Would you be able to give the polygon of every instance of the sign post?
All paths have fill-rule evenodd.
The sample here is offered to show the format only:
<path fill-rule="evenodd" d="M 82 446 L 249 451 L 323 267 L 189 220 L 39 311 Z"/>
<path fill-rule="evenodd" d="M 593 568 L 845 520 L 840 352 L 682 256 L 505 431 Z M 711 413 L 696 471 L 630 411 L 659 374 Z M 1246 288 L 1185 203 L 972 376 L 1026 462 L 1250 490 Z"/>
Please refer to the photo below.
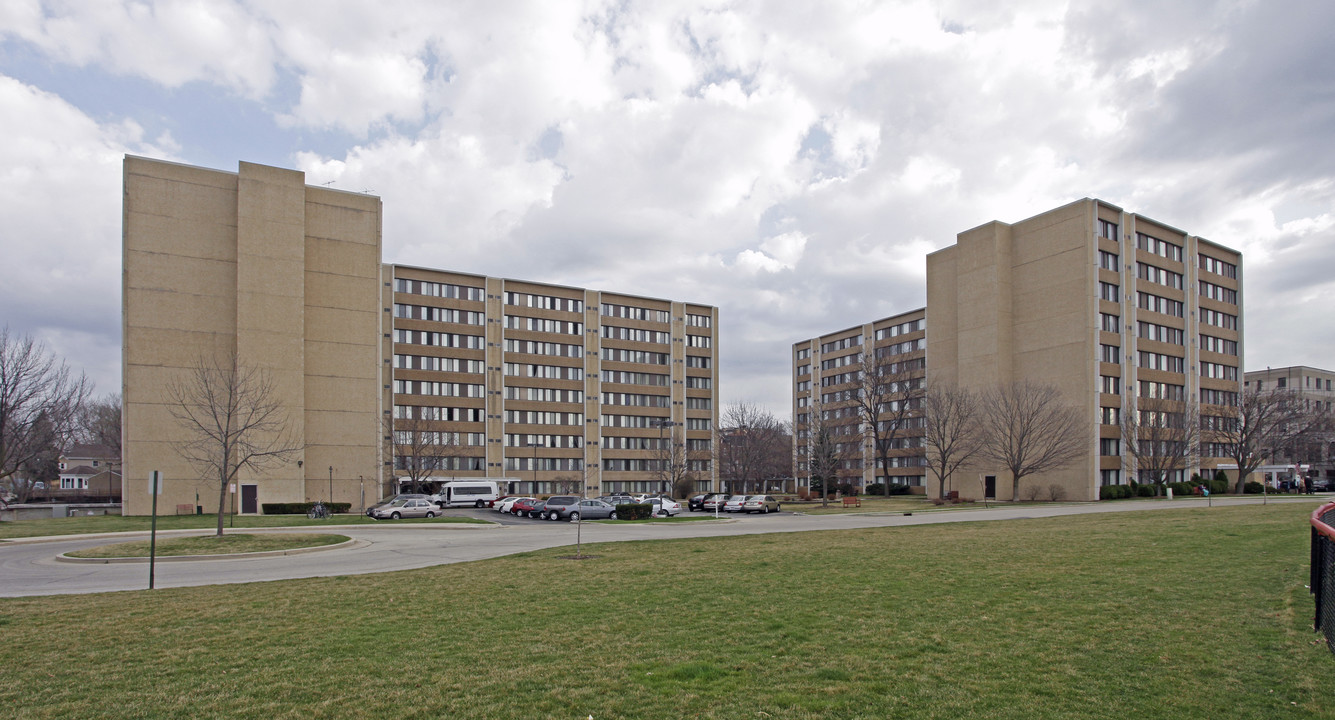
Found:
<path fill-rule="evenodd" d="M 149 490 L 152 497 L 152 514 L 150 538 L 150 557 L 149 590 L 154 589 L 155 575 L 155 555 L 157 507 L 158 496 L 162 493 L 163 486 L 162 481 L 162 473 L 158 471 L 151 471 L 149 477 Z"/>

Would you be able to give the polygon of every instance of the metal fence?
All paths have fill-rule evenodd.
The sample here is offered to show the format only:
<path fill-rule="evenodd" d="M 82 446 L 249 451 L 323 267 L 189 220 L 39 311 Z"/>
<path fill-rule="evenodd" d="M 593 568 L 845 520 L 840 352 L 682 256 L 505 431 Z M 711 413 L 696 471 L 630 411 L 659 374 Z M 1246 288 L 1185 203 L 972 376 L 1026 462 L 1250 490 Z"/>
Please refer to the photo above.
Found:
<path fill-rule="evenodd" d="M 1335 654 L 1335 503 L 1329 503 L 1315 510 L 1311 517 L 1311 573 L 1309 587 L 1315 601 L 1314 629 L 1323 633 L 1331 651 Z"/>

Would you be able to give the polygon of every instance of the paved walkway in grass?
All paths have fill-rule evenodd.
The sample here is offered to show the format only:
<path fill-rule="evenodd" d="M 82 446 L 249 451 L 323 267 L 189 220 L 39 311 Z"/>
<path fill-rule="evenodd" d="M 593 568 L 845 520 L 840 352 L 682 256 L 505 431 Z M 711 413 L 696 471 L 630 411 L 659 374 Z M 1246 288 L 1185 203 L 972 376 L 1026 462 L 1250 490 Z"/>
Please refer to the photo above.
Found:
<path fill-rule="evenodd" d="M 618 524 L 533 521 L 488 525 L 375 524 L 331 526 L 328 530 L 360 540 L 354 546 L 303 555 L 185 561 L 157 564 L 154 584 L 160 588 L 374 573 L 488 559 L 522 552 L 575 544 L 577 532 L 585 543 L 706 537 L 1023 519 L 1095 513 L 1142 511 L 1176 508 L 1206 508 L 1204 499 L 1117 501 L 1102 503 L 976 507 L 967 509 L 914 511 L 912 515 L 897 512 L 808 515 L 798 512 L 730 517 L 723 521 L 638 524 Z M 56 560 L 60 553 L 147 536 L 147 532 L 18 539 L 0 542 L 0 596 L 13 597 L 147 589 L 147 564 L 73 564 Z M 1315 508 L 1332 497 L 1327 496 L 1271 496 L 1269 503 L 1303 503 Z M 1215 498 L 1215 507 L 1262 503 L 1259 497 Z M 248 529 L 244 532 L 312 532 L 310 527 L 286 529 Z M 483 518 L 496 516 L 488 510 L 457 511 Z M 165 532 L 161 535 L 207 534 L 210 530 Z"/>

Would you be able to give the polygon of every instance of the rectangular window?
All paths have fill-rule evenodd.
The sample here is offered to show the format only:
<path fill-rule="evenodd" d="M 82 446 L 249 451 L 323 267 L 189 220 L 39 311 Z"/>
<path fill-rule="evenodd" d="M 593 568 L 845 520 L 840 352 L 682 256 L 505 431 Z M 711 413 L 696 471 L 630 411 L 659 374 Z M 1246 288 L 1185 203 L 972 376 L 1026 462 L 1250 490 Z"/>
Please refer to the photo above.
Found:
<path fill-rule="evenodd" d="M 702 327 L 707 328 L 712 327 L 712 317 L 708 315 L 688 314 L 686 316 L 686 325 L 692 327 Z M 664 313 L 665 321 L 667 313 Z"/>
<path fill-rule="evenodd" d="M 708 357 L 686 355 L 686 367 L 691 368 L 704 369 L 708 369 L 712 368 L 712 358 Z"/>
<path fill-rule="evenodd" d="M 668 383 L 668 375 L 663 374 L 643 373 L 626 371 L 605 370 L 601 371 L 601 382 L 666 387 Z"/>
<path fill-rule="evenodd" d="M 686 336 L 686 344 L 688 347 L 703 348 L 708 348 L 712 346 L 712 338 L 709 336 L 689 335 Z"/>
<path fill-rule="evenodd" d="M 609 317 L 617 317 L 659 323 L 669 323 L 670 315 L 667 311 L 607 303 L 602 303 L 601 308 L 601 315 Z M 707 316 L 688 315 L 688 319 L 703 317 L 708 320 Z"/>
<path fill-rule="evenodd" d="M 1184 302 L 1167 298 L 1144 292 L 1137 292 L 1137 306 L 1142 309 L 1180 318 L 1184 317 Z"/>
<path fill-rule="evenodd" d="M 802 348 L 797 351 L 796 356 L 798 360 L 806 359 L 810 357 L 810 352 L 809 348 Z"/>
<path fill-rule="evenodd" d="M 1232 279 L 1236 279 L 1237 275 L 1237 266 L 1233 264 L 1203 254 L 1198 255 L 1199 261 L 1199 267 L 1203 270 Z"/>
<path fill-rule="evenodd" d="M 1207 351 L 1236 356 L 1238 354 L 1237 341 L 1231 340 L 1205 335 L 1199 336 L 1200 349 Z"/>
<path fill-rule="evenodd" d="M 1230 304 L 1237 305 L 1237 291 L 1233 289 L 1220 286 L 1204 280 L 1199 281 L 1200 295 L 1207 298 Z"/>
<path fill-rule="evenodd" d="M 485 300 L 485 292 L 483 288 L 397 278 L 395 282 L 395 291 L 400 293 L 415 294 L 433 297 L 452 298 L 479 302 Z"/>
<path fill-rule="evenodd" d="M 1098 219 L 1098 236 L 1115 241 L 1119 241 L 1118 224 L 1107 220 Z"/>
<path fill-rule="evenodd" d="M 1120 455 L 1120 442 L 1118 438 L 1100 438 L 1100 455 L 1105 456 L 1116 456 Z"/>
<path fill-rule="evenodd" d="M 1185 358 L 1159 353 L 1140 351 L 1138 355 L 1139 367 L 1149 369 L 1178 373 L 1185 373 Z"/>
<path fill-rule="evenodd" d="M 505 296 L 505 304 L 514 306 L 570 312 L 583 312 L 583 301 L 578 299 L 506 291 Z"/>
<path fill-rule="evenodd" d="M 1120 316 L 1106 313 L 1100 313 L 1101 330 L 1105 332 L 1120 333 Z"/>
<path fill-rule="evenodd" d="M 1100 268 L 1112 271 L 1119 271 L 1119 254 L 1101 250 L 1099 252 L 1099 264 Z"/>
<path fill-rule="evenodd" d="M 1141 233 L 1137 233 L 1137 248 L 1177 262 L 1182 262 L 1182 247 L 1172 243 Z"/>
<path fill-rule="evenodd" d="M 668 353 L 661 353 L 604 347 L 601 352 L 602 359 L 608 361 L 626 362 L 644 364 L 667 365 L 669 360 Z"/>
<path fill-rule="evenodd" d="M 1100 472 L 1100 480 L 1102 485 L 1117 485 L 1121 484 L 1120 469 L 1102 469 Z"/>
<path fill-rule="evenodd" d="M 1101 347 L 1101 354 L 1100 358 L 1101 362 L 1117 364 L 1121 362 L 1120 346 L 1104 344 Z"/>
<path fill-rule="evenodd" d="M 1137 277 L 1148 282 L 1165 285 L 1171 288 L 1179 290 L 1183 289 L 1183 275 L 1151 264 L 1141 262 L 1137 264 Z"/>
<path fill-rule="evenodd" d="M 1100 299 L 1113 302 L 1120 302 L 1120 289 L 1118 285 L 1104 282 L 1100 282 Z"/>
<path fill-rule="evenodd" d="M 1100 407 L 1100 422 L 1104 425 L 1120 425 L 1120 407 Z"/>
<path fill-rule="evenodd" d="M 1100 376 L 1100 392 L 1107 394 L 1120 394 L 1121 390 L 1121 378 L 1117 376 Z"/>

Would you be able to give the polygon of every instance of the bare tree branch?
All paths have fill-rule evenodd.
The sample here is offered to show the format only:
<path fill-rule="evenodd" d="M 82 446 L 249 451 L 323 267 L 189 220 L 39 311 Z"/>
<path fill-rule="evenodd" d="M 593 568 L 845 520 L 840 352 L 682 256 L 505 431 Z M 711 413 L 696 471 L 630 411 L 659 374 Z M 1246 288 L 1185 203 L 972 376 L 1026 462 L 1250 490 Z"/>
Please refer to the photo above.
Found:
<path fill-rule="evenodd" d="M 720 435 L 719 472 L 729 480 L 729 489 L 740 489 L 742 493 L 765 492 L 769 480 L 783 475 L 790 464 L 789 449 L 791 445 L 783 423 L 770 412 L 756 404 L 738 400 L 724 407 L 721 418 L 722 428 Z"/>
<path fill-rule="evenodd" d="M 1239 396 L 1238 406 L 1228 409 L 1228 415 L 1213 419 L 1213 424 L 1204 431 L 1207 440 L 1226 445 L 1238 469 L 1235 492 L 1243 493 L 1247 477 L 1279 451 L 1320 430 L 1328 420 L 1323 411 L 1311 407 L 1295 392 L 1287 388 L 1274 388 L 1263 392 L 1258 385 L 1245 389 Z"/>
<path fill-rule="evenodd" d="M 888 355 L 870 349 L 862 355 L 854 396 L 851 398 L 861 421 L 861 436 L 872 449 L 876 466 L 884 470 L 883 492 L 887 497 L 890 492 L 890 456 L 903 448 L 904 439 L 917 436 L 915 428 L 919 427 L 926 382 L 920 356 Z"/>
<path fill-rule="evenodd" d="M 458 431 L 452 431 L 432 414 L 443 409 L 429 406 L 405 406 L 404 417 L 391 417 L 386 419 L 387 452 L 392 458 L 396 479 L 408 479 L 410 492 L 417 493 L 423 492 L 423 483 L 434 471 L 444 469 L 446 459 L 460 456 L 464 445 Z"/>
<path fill-rule="evenodd" d="M 1121 418 L 1120 437 L 1123 448 L 1122 457 L 1129 466 L 1132 460 L 1141 477 L 1158 486 L 1167 482 L 1170 474 L 1179 471 L 1185 471 L 1197 464 L 1200 454 L 1201 432 L 1198 406 L 1187 402 L 1145 397 L 1134 397 Z"/>
<path fill-rule="evenodd" d="M 995 388 L 984 395 L 982 416 L 983 442 L 980 455 L 1010 471 L 1013 484 L 1011 501 L 1018 501 L 1021 480 L 1026 476 L 1062 468 L 1074 462 L 1085 452 L 1087 439 L 1079 412 L 1074 408 L 1064 403 L 1060 392 L 1055 386 L 1033 383 L 1026 380 Z"/>
<path fill-rule="evenodd" d="M 958 469 L 972 460 L 981 449 L 982 438 L 979 425 L 979 399 L 967 389 L 950 384 L 932 384 L 926 391 L 923 406 L 925 421 L 925 441 L 928 467 L 937 475 L 940 484 L 938 496 L 944 499 L 950 479 Z"/>
<path fill-rule="evenodd" d="M 75 378 L 65 363 L 50 353 L 45 345 L 28 336 L 12 336 L 7 326 L 0 329 L 0 480 L 8 480 L 19 502 L 25 502 L 35 485 L 30 476 L 43 457 L 60 453 L 77 433 L 79 415 L 91 389 L 89 381 L 81 374 Z M 27 470 L 22 477 L 18 474 L 20 470 Z"/>
<path fill-rule="evenodd" d="M 212 359 L 202 357 L 176 381 L 167 386 L 167 395 L 171 402 L 171 413 L 190 438 L 174 444 L 176 452 L 199 471 L 206 481 L 216 484 L 219 493 L 217 535 L 222 536 L 227 489 L 242 470 L 259 472 L 286 462 L 299 453 L 303 446 L 291 439 L 286 408 L 279 402 L 269 372 L 240 363 L 234 352 Z"/>

